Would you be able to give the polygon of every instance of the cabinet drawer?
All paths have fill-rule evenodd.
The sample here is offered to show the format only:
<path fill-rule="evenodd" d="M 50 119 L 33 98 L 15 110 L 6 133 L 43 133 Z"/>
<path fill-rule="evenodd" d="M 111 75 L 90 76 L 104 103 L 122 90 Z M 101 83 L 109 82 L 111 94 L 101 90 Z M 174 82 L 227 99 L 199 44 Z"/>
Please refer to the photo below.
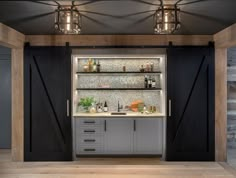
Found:
<path fill-rule="evenodd" d="M 79 145 L 90 145 L 103 144 L 103 138 L 100 136 L 93 136 L 95 137 L 91 136 L 93 137 L 79 137 L 78 141 Z"/>
<path fill-rule="evenodd" d="M 91 145 L 93 146 L 86 145 L 88 146 L 79 146 L 78 150 L 77 148 L 78 152 L 76 153 L 81 154 L 93 154 L 102 153 L 103 151 L 103 150 L 102 146 L 96 145 L 98 146 Z"/>
<path fill-rule="evenodd" d="M 77 130 L 79 133 L 81 137 L 88 135 L 101 135 L 102 131 L 101 133 L 101 128 L 95 128 L 91 127 L 93 128 L 87 127 L 89 128 L 80 128 Z"/>
<path fill-rule="evenodd" d="M 102 122 L 101 121 L 100 119 L 79 119 L 78 125 L 82 127 L 85 126 L 100 126 Z"/>

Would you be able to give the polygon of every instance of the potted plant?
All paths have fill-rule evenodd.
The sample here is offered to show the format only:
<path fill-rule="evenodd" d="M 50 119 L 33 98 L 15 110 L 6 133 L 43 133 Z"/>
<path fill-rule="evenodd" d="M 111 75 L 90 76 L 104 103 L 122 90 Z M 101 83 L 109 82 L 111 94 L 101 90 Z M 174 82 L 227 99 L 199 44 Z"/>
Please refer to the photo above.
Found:
<path fill-rule="evenodd" d="M 96 102 L 94 99 L 94 97 L 84 97 L 86 98 L 81 98 L 78 104 L 78 106 L 84 107 L 83 108 L 85 112 L 89 112 L 90 107 Z"/>

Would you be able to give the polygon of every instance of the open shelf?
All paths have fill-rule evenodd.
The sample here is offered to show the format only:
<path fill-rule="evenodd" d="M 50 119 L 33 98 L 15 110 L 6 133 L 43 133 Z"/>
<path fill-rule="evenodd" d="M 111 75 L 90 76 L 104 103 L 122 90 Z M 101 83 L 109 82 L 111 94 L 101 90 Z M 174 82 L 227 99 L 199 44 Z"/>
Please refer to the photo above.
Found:
<path fill-rule="evenodd" d="M 100 74 L 160 74 L 163 73 L 159 71 L 151 72 L 137 72 L 133 71 L 132 73 L 132 71 L 126 72 L 118 71 L 120 72 L 76 72 L 77 75 L 81 75 L 92 74 L 97 74 L 95 75 Z"/>
<path fill-rule="evenodd" d="M 161 90 L 161 88 L 76 88 L 76 90 L 146 90 L 144 91 L 148 90 L 147 91 L 157 90 Z"/>

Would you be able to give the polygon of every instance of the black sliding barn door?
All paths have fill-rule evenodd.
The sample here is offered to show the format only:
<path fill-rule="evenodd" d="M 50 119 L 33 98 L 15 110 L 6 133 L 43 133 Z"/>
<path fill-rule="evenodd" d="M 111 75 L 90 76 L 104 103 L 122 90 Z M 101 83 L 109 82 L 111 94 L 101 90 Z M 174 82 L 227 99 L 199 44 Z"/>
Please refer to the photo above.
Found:
<path fill-rule="evenodd" d="M 214 107 L 214 47 L 195 47 L 185 48 L 172 48 L 168 49 L 167 54 L 167 109 L 167 151 L 166 158 L 170 161 L 213 161 L 214 159 Z"/>
<path fill-rule="evenodd" d="M 24 138 L 25 146 L 25 161 L 66 161 L 72 160 L 72 147 L 71 124 L 70 111 L 68 104 L 70 104 L 71 92 L 70 93 L 71 85 L 71 75 L 70 71 L 71 63 L 71 53 L 69 48 L 65 47 L 29 47 L 25 47 L 25 85 L 25 114 L 25 134 Z"/>

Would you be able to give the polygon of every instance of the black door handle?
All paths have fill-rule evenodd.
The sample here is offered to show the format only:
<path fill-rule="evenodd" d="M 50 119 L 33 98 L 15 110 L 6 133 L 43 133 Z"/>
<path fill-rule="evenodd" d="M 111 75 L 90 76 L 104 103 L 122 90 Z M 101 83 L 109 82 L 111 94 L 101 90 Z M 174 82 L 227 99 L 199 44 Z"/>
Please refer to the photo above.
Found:
<path fill-rule="evenodd" d="M 134 120 L 134 131 L 136 131 L 136 120 Z"/>

